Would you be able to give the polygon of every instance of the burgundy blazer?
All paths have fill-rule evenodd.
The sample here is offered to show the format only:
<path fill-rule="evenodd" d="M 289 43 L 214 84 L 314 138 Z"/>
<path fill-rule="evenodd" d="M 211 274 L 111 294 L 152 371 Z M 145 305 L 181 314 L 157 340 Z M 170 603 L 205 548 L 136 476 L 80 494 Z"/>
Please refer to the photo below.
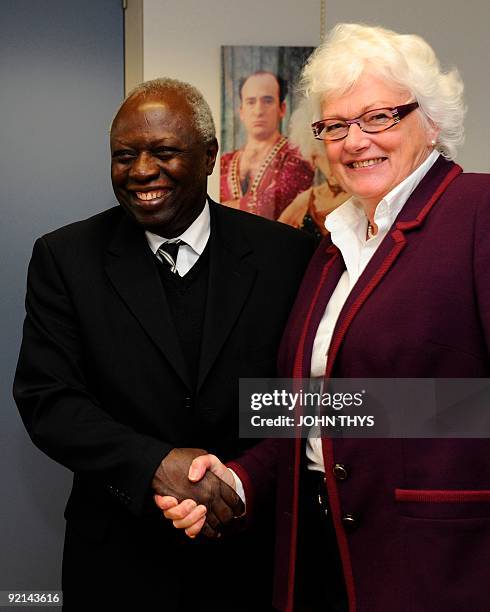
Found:
<path fill-rule="evenodd" d="M 351 612 L 488 612 L 490 575 L 490 442 L 486 439 L 385 439 L 381 440 L 323 439 L 327 489 L 343 565 Z M 327 377 L 490 377 L 490 175 L 463 174 L 460 167 L 440 157 L 412 194 L 350 294 L 340 314 L 330 346 Z M 244 481 L 248 512 L 253 513 L 275 479 L 277 487 L 277 526 L 274 604 L 279 610 L 292 610 L 298 511 L 298 481 L 303 454 L 299 440 L 268 440 L 259 445 L 231 465 Z M 327 236 L 321 244 L 308 269 L 284 335 L 280 357 L 280 370 L 283 376 L 308 376 L 314 337 L 326 305 L 345 267 L 341 254 Z M 325 556 L 325 572 L 329 572 L 329 559 Z M 346 521 L 346 515 L 354 516 L 354 523 Z M 333 468 L 340 463 L 345 471 Z"/>

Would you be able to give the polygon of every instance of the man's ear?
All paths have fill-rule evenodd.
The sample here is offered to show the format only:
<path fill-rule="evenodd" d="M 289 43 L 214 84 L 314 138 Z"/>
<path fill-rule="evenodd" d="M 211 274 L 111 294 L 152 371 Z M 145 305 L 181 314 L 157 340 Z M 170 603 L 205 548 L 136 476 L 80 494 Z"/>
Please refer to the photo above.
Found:
<path fill-rule="evenodd" d="M 219 148 L 218 142 L 215 137 L 211 142 L 206 145 L 206 168 L 208 176 L 212 174 L 215 164 Z"/>
<path fill-rule="evenodd" d="M 284 100 L 280 105 L 280 110 L 279 115 L 281 119 L 285 116 L 286 112 L 286 103 Z"/>

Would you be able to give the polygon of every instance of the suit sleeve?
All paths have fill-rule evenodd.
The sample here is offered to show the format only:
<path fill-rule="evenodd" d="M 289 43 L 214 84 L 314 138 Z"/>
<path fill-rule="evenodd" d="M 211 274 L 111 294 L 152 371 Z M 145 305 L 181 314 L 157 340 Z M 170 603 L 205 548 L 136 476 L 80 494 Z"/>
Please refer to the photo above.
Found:
<path fill-rule="evenodd" d="M 245 495 L 247 522 L 253 522 L 254 518 L 260 513 L 260 509 L 269 504 L 277 489 L 278 481 L 279 463 L 290 462 L 290 446 L 291 440 L 270 438 L 264 440 L 244 453 L 238 458 L 227 463 L 227 467 L 233 470 L 241 481 Z M 288 330 L 292 326 L 288 324 L 284 333 L 279 351 L 278 364 L 278 370 L 279 376 L 286 377 L 291 374 L 288 364 L 291 358 L 290 353 L 295 348 Z M 302 271 L 306 268 L 315 249 L 315 241 L 312 236 L 288 228 L 290 232 L 294 232 L 296 238 L 301 238 L 301 251 Z M 297 309 L 300 305 L 304 308 L 309 307 L 306 302 L 294 307 L 290 315 L 290 320 L 303 320 L 304 316 Z M 298 248 L 298 261 L 300 252 Z"/>
<path fill-rule="evenodd" d="M 28 274 L 26 309 L 23 338 L 14 384 L 14 396 L 24 423 L 33 442 L 50 457 L 68 468 L 93 479 L 135 514 L 140 514 L 149 498 L 151 478 L 160 462 L 171 449 L 170 445 L 149 436 L 140 434 L 115 420 L 102 409 L 96 397 L 90 392 L 86 379 L 85 362 L 75 309 L 66 290 L 46 241 L 42 237 L 35 244 Z"/>

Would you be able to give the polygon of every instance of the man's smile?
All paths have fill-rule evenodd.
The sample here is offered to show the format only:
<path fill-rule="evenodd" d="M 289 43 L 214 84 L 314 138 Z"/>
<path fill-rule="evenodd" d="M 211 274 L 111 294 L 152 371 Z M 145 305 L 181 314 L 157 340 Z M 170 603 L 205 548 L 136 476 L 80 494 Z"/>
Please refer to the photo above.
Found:
<path fill-rule="evenodd" d="M 157 190 L 159 191 L 139 192 L 134 192 L 135 196 L 139 199 L 145 201 L 149 201 L 154 200 L 160 198 L 164 196 L 166 192 L 162 190 Z"/>
<path fill-rule="evenodd" d="M 160 207 L 167 197 L 172 191 L 172 187 L 166 187 L 164 188 L 158 188 L 142 190 L 129 189 L 127 190 L 130 195 L 134 205 L 143 210 L 153 210 Z"/>

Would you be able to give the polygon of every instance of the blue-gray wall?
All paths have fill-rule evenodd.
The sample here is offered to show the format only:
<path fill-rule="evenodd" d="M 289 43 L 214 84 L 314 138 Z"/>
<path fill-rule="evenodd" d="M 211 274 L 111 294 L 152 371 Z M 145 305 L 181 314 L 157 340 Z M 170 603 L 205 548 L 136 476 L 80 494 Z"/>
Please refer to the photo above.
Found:
<path fill-rule="evenodd" d="M 32 445 L 24 429 L 11 396 L 11 388 L 21 335 L 27 265 L 34 239 L 43 233 L 70 222 L 89 216 L 114 204 L 109 174 L 110 163 L 107 133 L 111 117 L 123 94 L 123 13 L 121 0 L 2 0 L 0 10 L 0 267 L 1 278 L 0 323 L 1 332 L 0 377 L 1 406 L 0 415 L 0 589 L 59 589 L 62 546 L 64 528 L 63 511 L 72 475 L 46 457 Z"/>

